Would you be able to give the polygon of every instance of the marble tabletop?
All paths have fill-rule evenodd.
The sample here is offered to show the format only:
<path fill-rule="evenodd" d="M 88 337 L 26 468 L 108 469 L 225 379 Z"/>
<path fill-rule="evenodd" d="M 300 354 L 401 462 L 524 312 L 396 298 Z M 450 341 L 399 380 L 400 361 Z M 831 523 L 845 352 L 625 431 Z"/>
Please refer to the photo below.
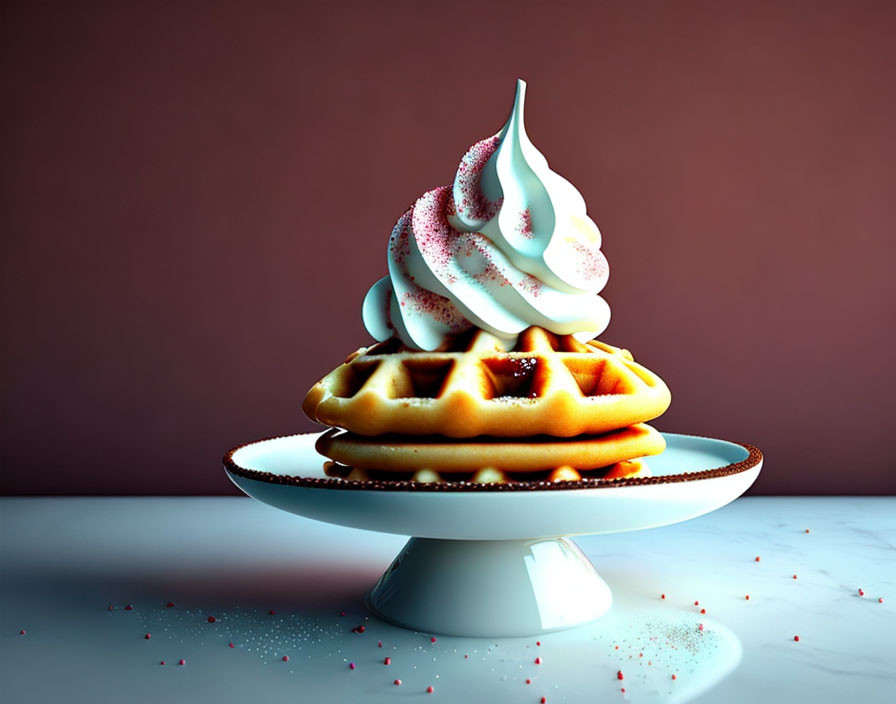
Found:
<path fill-rule="evenodd" d="M 896 702 L 896 498 L 840 498 L 743 498 L 711 514 L 680 524 L 646 531 L 575 539 L 614 591 L 612 611 L 589 626 L 535 638 L 470 639 L 406 631 L 367 615 L 359 598 L 401 548 L 406 538 L 359 531 L 307 520 L 243 498 L 9 498 L 0 500 L 0 694 L 5 702 L 89 701 L 94 702 L 389 702 L 393 701 L 544 702 Z"/>

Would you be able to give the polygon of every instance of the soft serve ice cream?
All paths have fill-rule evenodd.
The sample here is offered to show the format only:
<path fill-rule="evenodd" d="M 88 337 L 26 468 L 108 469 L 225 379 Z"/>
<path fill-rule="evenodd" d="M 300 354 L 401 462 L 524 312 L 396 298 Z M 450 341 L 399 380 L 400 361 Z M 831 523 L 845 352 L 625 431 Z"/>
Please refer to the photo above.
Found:
<path fill-rule="evenodd" d="M 608 264 L 600 250 L 601 234 L 587 214 L 584 199 L 572 184 L 550 169 L 545 158 L 530 141 L 524 128 L 525 81 L 519 80 L 512 112 L 501 132 L 470 147 L 460 163 L 453 184 L 429 190 L 397 221 L 389 242 L 388 260 L 389 274 L 372 286 L 363 303 L 363 321 L 370 335 L 381 341 L 397 335 L 408 347 L 434 351 L 450 336 L 476 326 L 496 336 L 509 348 L 524 329 L 535 325 L 560 335 L 573 335 L 584 342 L 598 335 L 609 325 L 609 305 L 598 295 L 608 281 Z"/>

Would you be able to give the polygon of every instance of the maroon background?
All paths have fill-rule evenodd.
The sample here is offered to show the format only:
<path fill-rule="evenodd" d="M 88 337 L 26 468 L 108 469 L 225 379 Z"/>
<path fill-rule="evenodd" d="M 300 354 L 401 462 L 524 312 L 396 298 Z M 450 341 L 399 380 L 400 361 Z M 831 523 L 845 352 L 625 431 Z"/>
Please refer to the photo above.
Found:
<path fill-rule="evenodd" d="M 465 149 L 504 124 L 517 75 L 529 80 L 528 132 L 556 170 L 578 186 L 602 231 L 612 274 L 605 294 L 615 316 L 603 340 L 626 346 L 667 380 L 675 400 L 658 428 L 754 442 L 768 459 L 754 493 L 896 493 L 892 458 L 896 301 L 894 258 L 896 2 L 718 2 L 447 3 L 339 3 L 335 10 L 276 3 L 5 3 L 0 30 L 2 61 L 2 432 L 0 447 L 5 493 L 233 493 L 218 459 L 229 446 L 256 438 L 313 429 L 297 408 L 307 387 L 368 338 L 360 322 L 360 302 L 369 285 L 386 272 L 385 246 L 392 226 L 407 204 L 430 187 L 449 182 Z"/>

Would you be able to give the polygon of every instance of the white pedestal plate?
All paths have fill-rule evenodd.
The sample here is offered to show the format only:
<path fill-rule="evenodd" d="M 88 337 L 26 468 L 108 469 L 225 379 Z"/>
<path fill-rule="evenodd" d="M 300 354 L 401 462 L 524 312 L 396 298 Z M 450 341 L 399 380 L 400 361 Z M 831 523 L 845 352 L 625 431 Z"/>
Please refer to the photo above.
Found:
<path fill-rule="evenodd" d="M 744 493 L 755 480 L 762 466 L 762 454 L 751 446 L 695 436 L 665 434 L 667 450 L 649 461 L 654 478 L 595 484 L 466 485 L 462 487 L 352 482 L 327 477 L 322 470 L 325 459 L 314 450 L 315 433 L 259 441 L 235 448 L 224 456 L 225 467 L 231 480 L 249 496 L 280 509 L 322 521 L 368 530 L 413 536 L 364 599 L 371 612 L 391 622 L 420 631 L 450 635 L 506 637 L 538 634 L 580 625 L 600 617 L 612 604 L 611 590 L 569 536 L 640 530 L 684 521 L 718 509 Z"/>

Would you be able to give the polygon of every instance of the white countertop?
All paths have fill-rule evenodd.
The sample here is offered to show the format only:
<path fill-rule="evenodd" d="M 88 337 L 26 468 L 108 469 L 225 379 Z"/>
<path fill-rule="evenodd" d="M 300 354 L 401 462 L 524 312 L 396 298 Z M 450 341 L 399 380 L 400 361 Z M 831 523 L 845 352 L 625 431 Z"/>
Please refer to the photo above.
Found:
<path fill-rule="evenodd" d="M 0 499 L 0 676 L 4 702 L 88 701 L 343 702 L 429 701 L 546 702 L 890 702 L 896 698 L 896 498 L 745 498 L 702 518 L 654 530 L 575 539 L 614 591 L 613 610 L 590 626 L 535 638 L 497 639 L 436 638 L 404 630 L 367 616 L 359 598 L 406 542 L 402 537 L 369 533 L 311 521 L 242 498 L 24 499 Z"/>

